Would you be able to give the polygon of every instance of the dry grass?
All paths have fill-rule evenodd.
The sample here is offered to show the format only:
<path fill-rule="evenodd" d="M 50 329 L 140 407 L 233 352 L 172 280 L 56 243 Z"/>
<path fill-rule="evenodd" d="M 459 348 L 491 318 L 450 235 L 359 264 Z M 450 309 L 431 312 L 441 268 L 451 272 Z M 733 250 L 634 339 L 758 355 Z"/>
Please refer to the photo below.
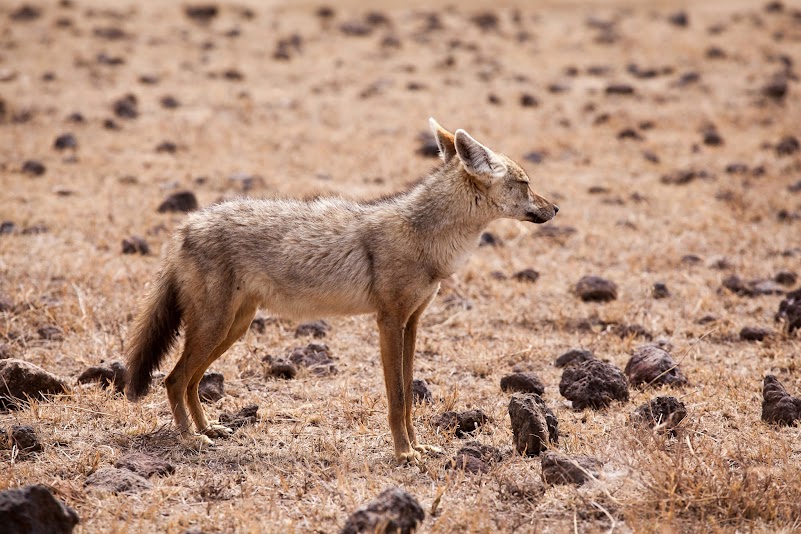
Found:
<path fill-rule="evenodd" d="M 0 416 L 0 425 L 31 423 L 46 443 L 45 451 L 26 461 L 0 450 L 0 489 L 40 482 L 51 485 L 81 516 L 80 532 L 180 532 L 195 524 L 210 532 L 336 532 L 351 510 L 389 486 L 404 485 L 427 510 L 425 532 L 710 531 L 792 532 L 801 527 L 801 432 L 760 423 L 761 377 L 775 372 L 793 394 L 801 391 L 799 338 L 780 334 L 772 321 L 779 297 L 741 298 L 719 290 L 722 279 L 734 272 L 747 280 L 799 269 L 801 221 L 778 221 L 778 210 L 801 213 L 801 196 L 786 189 L 801 178 L 798 154 L 779 158 L 767 144 L 799 131 L 798 84 L 778 103 L 760 97 L 759 87 L 782 66 L 777 56 L 801 57 L 801 28 L 789 2 L 782 14 L 745 1 L 691 3 L 689 28 L 679 29 L 664 20 L 674 5 L 629 2 L 520 4 L 518 26 L 511 8 L 499 8 L 500 31 L 484 33 L 468 20 L 481 6 L 436 9 L 445 28 L 425 33 L 427 7 L 407 8 L 390 1 L 369 8 L 384 12 L 393 23 L 364 38 L 343 36 L 336 26 L 368 9 L 350 1 L 327 29 L 315 16 L 316 3 L 253 4 L 257 17 L 249 21 L 230 3 L 208 28 L 189 22 L 178 7 L 153 1 L 120 3 L 77 0 L 71 9 L 40 1 L 44 16 L 33 22 L 11 24 L 8 3 L 0 8 L 0 90 L 7 112 L 0 126 L 0 217 L 15 222 L 18 232 L 0 236 L 0 293 L 16 306 L 0 316 L 0 336 L 15 355 L 73 380 L 87 365 L 120 358 L 136 301 L 159 267 L 159 251 L 181 216 L 155 213 L 162 196 L 176 187 L 192 188 L 204 205 L 242 192 L 230 175 L 240 172 L 260 175 L 251 195 L 299 195 L 333 191 L 363 198 L 393 191 L 427 171 L 434 162 L 415 155 L 418 134 L 431 114 L 448 128 L 464 127 L 485 143 L 523 162 L 540 194 L 557 199 L 562 209 L 552 225 L 575 228 L 575 233 L 545 238 L 537 227 L 506 220 L 490 226 L 505 246 L 483 249 L 447 283 L 422 322 L 416 375 L 428 381 L 437 401 L 416 411 L 421 437 L 447 451 L 412 468 L 393 465 L 374 323 L 370 317 L 334 318 L 327 342 L 337 359 L 339 375 L 283 381 L 264 378 L 263 358 L 306 342 L 293 338 L 294 323 L 275 321 L 261 334 L 252 331 L 212 368 L 225 374 L 228 396 L 209 409 L 213 414 L 259 403 L 261 421 L 200 454 L 177 447 L 165 395 L 160 388 L 137 405 L 93 387 L 75 387 L 71 394 Z M 564 349 L 583 345 L 622 368 L 640 339 L 615 335 L 599 323 L 637 324 L 671 342 L 691 385 L 679 392 L 646 390 L 602 412 L 574 412 L 556 390 L 561 373 L 550 364 Z M 517 363 L 531 368 L 547 383 L 545 398 L 560 419 L 560 451 L 598 456 L 606 463 L 601 479 L 583 487 L 539 488 L 539 461 L 512 456 L 506 395 L 499 391 L 498 380 Z M 430 417 L 450 409 L 482 408 L 493 420 L 477 438 L 510 454 L 488 474 L 474 477 L 443 468 L 462 442 L 429 426 Z M 82 487 L 86 476 L 130 450 L 148 451 L 174 462 L 176 474 L 154 481 L 154 489 L 130 496 L 100 494 Z M 678 394 L 690 413 L 676 439 L 634 430 L 626 418 L 638 405 L 661 393 Z M 618 282 L 620 298 L 606 305 L 581 303 L 569 290 L 584 274 L 599 274 Z M 138 95 L 140 118 L 119 121 L 121 131 L 103 129 L 114 99 L 130 92 Z M 303 36 L 302 51 L 287 62 L 272 59 L 274 42 L 293 33 Z M 155 253 L 145 257 L 120 255 L 120 240 L 132 234 L 145 235 Z M 712 176 L 681 186 L 660 184 L 660 176 L 685 169 L 706 170 Z M 617 21 L 618 43 L 598 44 L 589 17 Z M 778 333 L 763 343 L 739 342 L 736 335 L 745 324 L 772 327 Z M 79 139 L 75 158 L 51 149 L 54 137 L 69 130 Z M 626 73 L 627 64 L 674 69 L 673 74 L 640 80 Z M 530 266 L 542 274 L 534 285 L 492 278 Z M 726 143 L 718 148 L 702 145 L 700 130 L 713 121 Z M 618 131 L 652 120 L 643 141 L 617 140 Z M 93 36 L 94 27 L 121 26 L 130 36 L 113 42 Z M 21 162 L 32 157 L 48 165 L 44 177 L 21 175 Z M 606 96 L 603 88 L 617 80 L 635 85 L 634 96 Z M 765 168 L 761 176 L 723 172 L 732 161 Z M 35 331 L 47 323 L 63 329 L 63 341 L 41 340 Z M 679 75 L 692 70 L 701 74 L 699 83 L 675 88 Z M 650 286 L 665 281 L 673 296 L 653 301 Z M 126 60 L 120 67 L 97 64 L 100 52 Z M 532 149 L 547 154 L 539 166 L 521 160 Z M 175 155 L 154 151 L 163 139 L 178 143 Z M 173 94 L 183 106 L 165 111 L 158 100 Z M 387 33 L 401 39 L 399 50 L 379 46 Z M 537 96 L 539 107 L 519 107 L 522 92 Z M 713 44 L 726 51 L 724 60 L 704 57 Z M 245 79 L 234 83 L 218 74 L 236 68 Z M 612 69 L 605 77 L 585 74 L 594 64 Z M 44 224 L 50 232 L 25 235 L 18 230 Z M 83 125 L 65 122 L 74 110 L 87 117 Z M 452 295 L 469 300 L 473 307 L 447 305 Z M 160 77 L 156 86 L 138 82 L 143 73 Z M 724 271 L 710 267 L 723 256 L 732 266 Z M 681 262 L 688 253 L 702 257 L 699 266 Z M 719 318 L 713 325 L 696 324 L 707 313 Z M 643 149 L 657 153 L 659 164 L 642 158 Z M 569 87 L 562 94 L 547 91 L 552 82 Z M 18 124 L 11 117 L 28 111 L 32 120 Z M 610 189 L 605 195 L 587 192 L 598 184 Z M 501 105 L 487 104 L 489 93 L 499 96 Z M 56 26 L 59 17 L 72 19 L 69 27 Z M 240 37 L 223 35 L 239 27 Z"/>

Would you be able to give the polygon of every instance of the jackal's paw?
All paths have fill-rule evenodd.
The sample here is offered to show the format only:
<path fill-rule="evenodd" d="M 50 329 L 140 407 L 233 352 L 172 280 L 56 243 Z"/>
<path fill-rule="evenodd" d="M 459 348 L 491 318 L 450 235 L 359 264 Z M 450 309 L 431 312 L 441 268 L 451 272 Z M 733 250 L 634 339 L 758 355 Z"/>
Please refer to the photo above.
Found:
<path fill-rule="evenodd" d="M 410 464 L 416 464 L 421 461 L 421 457 L 420 453 L 416 450 L 413 449 L 407 452 L 398 452 L 396 451 L 395 455 L 397 463 L 401 465 L 409 463 Z"/>
<path fill-rule="evenodd" d="M 184 446 L 195 450 L 199 450 L 214 445 L 214 442 L 206 435 L 195 433 L 187 433 L 181 435 L 181 441 Z"/>
<path fill-rule="evenodd" d="M 417 444 L 413 444 L 413 448 L 417 451 L 423 452 L 432 455 L 436 456 L 441 455 L 444 453 L 443 449 L 433 445 L 428 445 L 416 443 Z"/>
<path fill-rule="evenodd" d="M 202 430 L 202 434 L 211 438 L 223 438 L 231 436 L 233 433 L 232 429 L 221 424 L 216 421 L 209 424 L 206 428 Z"/>

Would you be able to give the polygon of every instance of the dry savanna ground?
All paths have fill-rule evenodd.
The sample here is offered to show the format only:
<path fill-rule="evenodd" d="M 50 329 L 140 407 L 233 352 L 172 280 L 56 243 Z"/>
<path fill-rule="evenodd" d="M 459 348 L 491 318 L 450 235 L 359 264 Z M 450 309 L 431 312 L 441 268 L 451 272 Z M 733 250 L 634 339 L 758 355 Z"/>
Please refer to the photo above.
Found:
<path fill-rule="evenodd" d="M 763 376 L 774 373 L 794 396 L 801 394 L 801 340 L 773 320 L 782 295 L 741 296 L 721 285 L 732 274 L 748 281 L 801 270 L 801 172 L 797 139 L 801 122 L 797 63 L 801 58 L 801 4 L 744 1 L 652 2 L 353 2 L 260 2 L 218 3 L 217 15 L 205 21 L 187 17 L 183 4 L 157 1 L 35 0 L 0 3 L 0 220 L 0 341 L 4 357 L 24 359 L 68 380 L 70 392 L 0 415 L 0 426 L 33 425 L 45 449 L 27 456 L 0 449 L 0 489 L 43 483 L 81 516 L 78 532 L 335 532 L 353 510 L 389 487 L 401 486 L 418 499 L 426 513 L 422 532 L 795 531 L 801 523 L 801 430 L 760 422 Z M 321 341 L 295 336 L 296 323 L 266 317 L 263 332 L 253 329 L 210 369 L 224 374 L 226 395 L 205 407 L 213 416 L 258 404 L 258 420 L 200 453 L 178 445 L 163 386 L 138 403 L 75 378 L 89 366 L 121 360 L 137 303 L 157 272 L 164 245 L 184 214 L 156 211 L 164 197 L 190 189 L 202 207 L 231 197 L 336 194 L 365 199 L 398 190 L 436 166 L 439 160 L 419 151 L 429 115 L 451 130 L 461 128 L 524 165 L 536 191 L 561 205 L 557 218 L 543 226 L 504 220 L 489 225 L 497 245 L 482 247 L 444 286 L 422 320 L 415 373 L 431 387 L 434 403 L 417 405 L 414 417 L 421 439 L 445 450 L 412 467 L 394 463 L 373 317 L 327 318 L 331 329 Z M 690 383 L 682 388 L 631 388 L 631 398 L 602 410 L 574 410 L 557 389 L 562 371 L 552 365 L 556 356 L 579 346 L 623 369 L 633 349 L 650 339 L 666 341 Z M 543 398 L 559 419 L 559 452 L 594 456 L 605 464 L 597 479 L 583 485 L 542 485 L 539 460 L 514 454 L 507 405 L 498 381 L 515 367 L 535 372 L 547 386 Z M 118 495 L 84 485 L 88 477 L 131 451 L 144 451 L 171 462 L 175 473 L 150 479 L 152 488 Z M 312 341 L 327 343 L 339 373 L 325 377 L 302 371 L 292 380 L 268 377 L 265 356 L 282 356 Z M 634 408 L 658 395 L 678 396 L 689 412 L 675 437 L 636 428 L 628 419 Z M 483 475 L 445 468 L 466 439 L 499 448 L 504 458 Z M 435 415 L 448 410 L 483 409 L 490 421 L 472 438 L 461 438 L 430 424 Z M 583 302 L 573 291 L 578 279 L 592 273 L 618 285 L 618 299 L 605 303 Z M 148 242 L 150 254 L 123 254 L 121 241 L 135 235 Z M 747 325 L 771 330 L 761 342 L 740 340 L 740 330 Z M 536 282 L 518 281 L 511 275 L 528 267 L 540 273 Z M 664 283 L 670 296 L 654 299 L 651 287 Z"/>

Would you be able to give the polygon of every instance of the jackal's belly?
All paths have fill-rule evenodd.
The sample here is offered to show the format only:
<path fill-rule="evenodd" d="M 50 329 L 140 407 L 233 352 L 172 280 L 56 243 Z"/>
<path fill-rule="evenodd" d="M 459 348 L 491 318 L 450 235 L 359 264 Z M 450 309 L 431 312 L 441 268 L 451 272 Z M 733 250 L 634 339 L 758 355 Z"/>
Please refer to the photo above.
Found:
<path fill-rule="evenodd" d="M 290 291 L 273 288 L 262 295 L 262 306 L 276 316 L 292 319 L 314 319 L 328 316 L 345 315 L 356 315 L 370 313 L 376 311 L 370 303 L 368 297 L 364 292 L 354 288 L 322 288 L 309 286 L 304 288 L 297 287 Z"/>

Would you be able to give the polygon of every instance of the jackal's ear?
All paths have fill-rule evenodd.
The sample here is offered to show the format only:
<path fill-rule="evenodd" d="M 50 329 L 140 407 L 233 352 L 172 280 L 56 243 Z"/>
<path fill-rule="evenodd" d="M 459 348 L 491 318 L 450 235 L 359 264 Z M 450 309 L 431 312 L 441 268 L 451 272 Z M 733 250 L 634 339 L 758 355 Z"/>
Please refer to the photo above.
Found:
<path fill-rule="evenodd" d="M 446 130 L 433 118 L 429 118 L 429 124 L 438 146 L 442 160 L 447 163 L 456 153 L 456 150 L 454 144 L 454 135 Z"/>
<path fill-rule="evenodd" d="M 474 176 L 482 178 L 502 178 L 507 172 L 507 167 L 501 158 L 491 150 L 472 138 L 466 131 L 460 129 L 455 132 L 455 149 L 458 156 L 468 173 Z"/>

